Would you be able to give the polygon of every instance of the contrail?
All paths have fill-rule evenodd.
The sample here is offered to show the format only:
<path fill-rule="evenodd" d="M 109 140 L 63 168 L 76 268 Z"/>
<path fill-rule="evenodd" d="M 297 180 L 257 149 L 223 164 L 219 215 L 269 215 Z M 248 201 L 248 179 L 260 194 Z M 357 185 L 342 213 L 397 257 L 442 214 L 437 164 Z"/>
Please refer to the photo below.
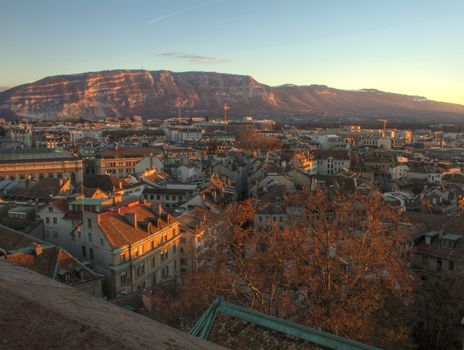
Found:
<path fill-rule="evenodd" d="M 184 13 L 189 12 L 194 10 L 211 4 L 220 2 L 222 0 L 217 0 L 215 1 L 210 1 L 205 3 L 199 4 L 195 6 L 181 10 L 162 16 L 155 18 L 147 22 L 147 24 L 150 24 L 155 23 L 168 18 Z"/>

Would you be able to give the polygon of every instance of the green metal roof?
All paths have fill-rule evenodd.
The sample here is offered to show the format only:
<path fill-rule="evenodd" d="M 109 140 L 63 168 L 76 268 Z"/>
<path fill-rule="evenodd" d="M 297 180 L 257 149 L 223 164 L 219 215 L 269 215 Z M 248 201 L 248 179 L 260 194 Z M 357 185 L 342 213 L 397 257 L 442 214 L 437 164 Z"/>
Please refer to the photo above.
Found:
<path fill-rule="evenodd" d="M 462 238 L 462 236 L 460 235 L 449 233 L 446 234 L 441 238 L 451 240 L 453 241 L 456 241 Z"/>
<path fill-rule="evenodd" d="M 433 237 L 439 234 L 440 232 L 441 231 L 433 230 L 425 233 L 424 232 L 424 236 Z"/>
<path fill-rule="evenodd" d="M 209 307 L 190 331 L 191 335 L 207 340 L 209 336 L 218 313 L 222 313 L 229 316 L 252 323 L 265 328 L 273 330 L 307 341 L 311 343 L 325 348 L 337 350 L 381 350 L 378 348 L 371 346 L 341 337 L 329 333 L 300 325 L 286 320 L 271 316 L 224 301 L 221 299 L 216 299 L 216 301 Z"/>

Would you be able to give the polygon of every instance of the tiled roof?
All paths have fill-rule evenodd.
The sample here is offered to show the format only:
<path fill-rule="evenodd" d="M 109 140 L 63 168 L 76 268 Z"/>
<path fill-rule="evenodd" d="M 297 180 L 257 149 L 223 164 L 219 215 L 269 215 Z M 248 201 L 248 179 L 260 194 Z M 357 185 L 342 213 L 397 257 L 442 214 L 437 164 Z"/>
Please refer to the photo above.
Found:
<path fill-rule="evenodd" d="M 334 159 L 336 159 L 349 160 L 350 158 L 349 152 L 345 150 L 315 150 L 314 153 L 315 159 L 328 159 L 326 158 L 331 157 Z"/>
<path fill-rule="evenodd" d="M 163 211 L 160 215 L 151 208 L 142 203 L 132 200 L 118 203 L 107 211 L 99 214 L 99 226 L 105 237 L 113 248 L 117 248 L 125 246 L 129 244 L 133 244 L 148 237 L 149 235 L 147 228 L 150 222 L 154 224 L 157 228 L 162 229 L 172 223 L 173 218 L 168 214 Z M 128 214 L 135 215 L 137 222 L 137 228 L 124 216 Z"/>
<path fill-rule="evenodd" d="M 107 213 L 100 214 L 100 219 L 99 226 L 102 232 L 109 243 L 113 248 L 117 248 L 132 244 L 144 239 L 149 235 L 142 230 L 134 227 L 127 222 L 120 216 L 116 213 L 107 212 Z"/>
<path fill-rule="evenodd" d="M 148 156 L 152 154 L 154 155 L 158 154 L 163 153 L 163 147 L 121 147 L 116 149 L 107 149 L 102 151 L 100 155 L 104 158 L 110 158 L 139 157 L 143 157 Z"/>
<path fill-rule="evenodd" d="M 0 225 L 0 248 L 1 248 L 7 251 L 11 251 L 29 247 L 32 247 L 33 244 L 39 242 L 42 244 L 47 244 L 36 239 L 30 236 L 14 230 L 6 226 Z"/>
<path fill-rule="evenodd" d="M 103 191 L 108 192 L 112 192 L 114 189 L 119 190 L 121 185 L 125 184 L 117 178 L 113 176 L 107 175 L 87 175 L 84 179 L 84 187 L 89 188 L 97 188 Z"/>
<path fill-rule="evenodd" d="M 52 201 L 48 204 L 59 210 L 65 214 L 67 214 L 69 211 L 68 203 L 66 200 L 62 199 L 56 199 Z"/>

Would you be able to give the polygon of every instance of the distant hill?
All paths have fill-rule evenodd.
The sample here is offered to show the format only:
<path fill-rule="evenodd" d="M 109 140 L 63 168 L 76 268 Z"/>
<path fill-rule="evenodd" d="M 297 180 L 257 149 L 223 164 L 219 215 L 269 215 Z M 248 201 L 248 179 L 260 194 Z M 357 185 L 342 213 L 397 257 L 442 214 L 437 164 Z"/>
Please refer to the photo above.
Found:
<path fill-rule="evenodd" d="M 337 89 L 319 85 L 298 86 L 294 85 L 285 85 L 273 87 L 258 82 L 250 76 L 205 72 L 189 72 L 175 73 L 170 71 L 122 70 L 107 71 L 48 77 L 32 83 L 22 85 L 0 92 L 0 117 L 10 118 L 21 116 L 39 119 L 67 119 L 83 117 L 93 119 L 98 119 L 110 116 L 125 116 L 140 115 L 146 118 L 164 118 L 175 115 L 180 107 L 185 115 L 222 115 L 225 101 L 231 106 L 230 114 L 238 116 L 248 115 L 272 117 L 304 116 L 354 116 L 364 118 L 384 116 L 403 118 L 409 120 L 423 120 L 464 121 L 464 106 L 455 104 L 430 101 L 423 97 L 402 95 L 370 89 L 353 91 Z"/>

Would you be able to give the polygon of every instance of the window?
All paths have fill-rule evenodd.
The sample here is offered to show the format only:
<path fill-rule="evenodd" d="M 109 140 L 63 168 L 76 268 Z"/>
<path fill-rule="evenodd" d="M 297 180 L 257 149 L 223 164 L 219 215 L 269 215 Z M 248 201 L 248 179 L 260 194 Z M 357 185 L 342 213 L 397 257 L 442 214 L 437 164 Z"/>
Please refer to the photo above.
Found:
<path fill-rule="evenodd" d="M 454 261 L 449 261 L 448 264 L 448 268 L 450 271 L 454 270 Z"/>
<path fill-rule="evenodd" d="M 186 238 L 181 238 L 180 240 L 181 244 L 185 244 L 186 242 Z"/>
<path fill-rule="evenodd" d="M 57 218 L 53 218 L 53 224 L 55 224 L 56 226 L 57 222 Z"/>
<path fill-rule="evenodd" d="M 452 240 L 446 239 L 442 239 L 441 244 L 442 242 L 442 248 L 453 249 L 454 247 L 454 242 Z"/>
<path fill-rule="evenodd" d="M 92 233 L 90 232 L 88 232 L 88 241 L 91 242 L 92 240 Z"/>
<path fill-rule="evenodd" d="M 65 283 L 70 283 L 71 281 L 70 273 L 66 272 L 64 275 L 65 279 Z"/>
<path fill-rule="evenodd" d="M 122 272 L 120 275 L 120 282 L 121 286 L 125 286 L 126 284 L 126 272 Z"/>
<path fill-rule="evenodd" d="M 89 248 L 90 259 L 93 260 L 94 259 L 93 248 Z"/>
<path fill-rule="evenodd" d="M 84 246 L 82 246 L 82 256 L 85 257 L 86 257 L 86 247 Z"/>
<path fill-rule="evenodd" d="M 442 271 L 443 263 L 441 259 L 437 259 L 437 271 Z"/>
<path fill-rule="evenodd" d="M 51 207 L 48 207 L 48 211 L 50 212 L 53 212 L 53 207 L 49 206 Z"/>
<path fill-rule="evenodd" d="M 50 218 L 48 217 L 44 218 L 46 219 L 46 224 L 50 224 Z"/>
<path fill-rule="evenodd" d="M 137 266 L 136 270 L 136 274 L 137 276 L 141 276 L 144 275 L 145 272 L 144 263 L 142 263 L 138 266 Z"/>
<path fill-rule="evenodd" d="M 92 219 L 90 218 L 87 219 L 87 224 L 88 228 L 92 228 Z"/>
<path fill-rule="evenodd" d="M 101 246 L 104 246 L 104 241 L 101 237 L 100 242 Z"/>

